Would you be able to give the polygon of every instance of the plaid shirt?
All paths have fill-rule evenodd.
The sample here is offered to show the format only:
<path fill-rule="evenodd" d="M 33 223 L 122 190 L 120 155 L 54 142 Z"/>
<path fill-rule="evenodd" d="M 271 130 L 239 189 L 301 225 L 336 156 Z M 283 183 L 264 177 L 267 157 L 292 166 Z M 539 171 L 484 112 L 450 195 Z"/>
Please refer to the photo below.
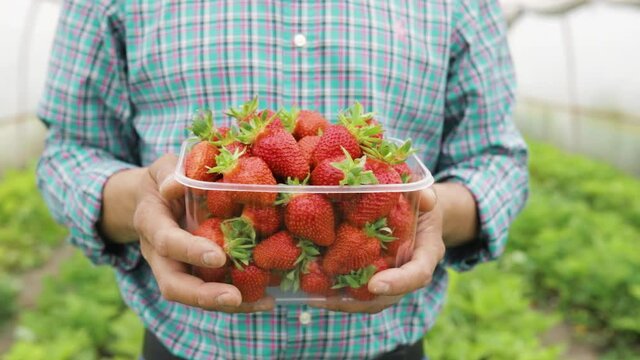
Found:
<path fill-rule="evenodd" d="M 49 127 L 47 145 L 38 167 L 39 185 L 55 217 L 70 228 L 70 240 L 96 263 L 113 265 L 125 301 L 174 354 L 187 358 L 203 359 L 332 358 L 366 359 L 419 340 L 434 322 L 444 300 L 447 285 L 446 266 L 464 270 L 502 254 L 509 224 L 524 204 L 527 192 L 526 147 L 512 121 L 514 77 L 498 0 L 449 0 L 395 1 L 333 0 L 324 1 L 238 0 L 66 0 L 54 43 L 47 85 L 38 115 Z M 477 199 L 481 228 L 477 240 L 461 248 L 449 249 L 430 286 L 405 296 L 398 304 L 375 315 L 337 313 L 300 306 L 278 306 L 274 312 L 244 315 L 209 312 L 164 300 L 147 264 L 141 258 L 138 243 L 116 248 L 106 247 L 95 226 L 101 211 L 102 189 L 109 176 L 122 169 L 147 165 L 166 152 L 177 152 L 194 108 L 206 105 L 219 114 L 229 106 L 241 103 L 258 94 L 264 107 L 298 106 L 317 110 L 334 120 L 338 111 L 358 100 L 374 111 L 394 137 L 413 138 L 422 158 L 438 179 L 464 183 Z M 299 321 L 311 314 L 311 322 Z M 230 121 L 220 115 L 218 123 Z"/>

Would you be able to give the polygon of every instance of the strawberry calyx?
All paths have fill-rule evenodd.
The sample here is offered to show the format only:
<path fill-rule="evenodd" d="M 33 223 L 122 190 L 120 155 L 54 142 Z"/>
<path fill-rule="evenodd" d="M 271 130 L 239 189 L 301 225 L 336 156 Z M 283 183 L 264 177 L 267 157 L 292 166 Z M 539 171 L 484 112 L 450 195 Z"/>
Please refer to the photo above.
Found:
<path fill-rule="evenodd" d="M 301 110 L 296 107 L 294 107 L 289 110 L 279 110 L 279 117 L 283 125 L 288 132 L 293 133 L 295 129 L 297 122 L 297 118 Z"/>
<path fill-rule="evenodd" d="M 232 125 L 226 133 L 222 134 L 216 130 L 216 132 L 212 137 L 211 143 L 216 146 L 221 147 L 227 146 L 236 141 L 238 141 L 237 137 L 238 133 L 238 129 Z"/>
<path fill-rule="evenodd" d="M 213 121 L 213 113 L 210 109 L 204 108 L 206 109 L 199 109 L 195 111 L 192 117 L 192 125 L 188 129 L 198 138 L 203 141 L 211 141 L 216 135 L 220 135 L 216 128 Z"/>
<path fill-rule="evenodd" d="M 231 153 L 226 147 L 222 147 L 219 154 L 216 157 L 216 166 L 208 168 L 208 173 L 214 173 L 225 174 L 233 170 L 237 166 L 238 160 L 241 156 L 245 153 L 246 149 L 241 150 L 238 148 L 235 149 L 234 153 Z"/>
<path fill-rule="evenodd" d="M 265 110 L 260 116 L 253 117 L 252 119 L 240 123 L 237 135 L 237 139 L 241 142 L 247 145 L 251 145 L 255 142 L 259 135 L 263 133 L 267 127 L 274 119 L 279 117 L 279 113 L 274 113 L 270 118 L 268 114 Z"/>
<path fill-rule="evenodd" d="M 348 287 L 355 288 L 359 288 L 366 285 L 377 270 L 376 266 L 372 264 L 356 270 L 354 270 L 347 274 L 337 276 L 335 283 L 332 287 L 332 289 L 338 289 Z"/>
<path fill-rule="evenodd" d="M 403 144 L 399 146 L 394 142 L 386 140 L 382 140 L 376 147 L 366 147 L 362 150 L 372 158 L 379 160 L 391 165 L 396 165 L 405 162 L 408 158 L 410 156 L 416 152 L 417 150 L 413 148 L 411 140 L 406 140 Z"/>
<path fill-rule="evenodd" d="M 342 146 L 341 148 L 345 155 L 345 159 L 343 161 L 330 163 L 333 167 L 343 172 L 344 176 L 342 180 L 338 183 L 341 185 L 353 186 L 360 185 L 378 184 L 378 181 L 374 173 L 370 170 L 365 170 L 366 156 L 354 160 L 348 152 Z"/>
<path fill-rule="evenodd" d="M 240 122 L 248 121 L 255 117 L 256 112 L 258 107 L 258 97 L 254 95 L 254 98 L 241 105 L 240 107 L 234 108 L 230 108 L 224 112 L 225 114 L 236 119 Z"/>
<path fill-rule="evenodd" d="M 226 220 L 222 222 L 221 227 L 224 237 L 224 250 L 234 264 L 238 269 L 242 269 L 243 265 L 248 266 L 251 259 L 253 249 L 255 248 L 256 242 L 256 234 L 252 225 L 245 219 L 241 217 Z"/>
<path fill-rule="evenodd" d="M 338 114 L 338 119 L 340 124 L 346 127 L 349 132 L 353 135 L 361 146 L 365 148 L 373 147 L 382 140 L 376 136 L 383 132 L 381 125 L 379 124 L 367 121 L 373 118 L 374 113 L 364 113 L 363 107 L 357 100 L 352 107 Z"/>
<path fill-rule="evenodd" d="M 393 232 L 391 228 L 387 226 L 387 218 L 382 218 L 372 223 L 368 223 L 365 225 L 363 230 L 368 237 L 373 237 L 379 240 L 382 248 L 386 249 L 386 243 L 391 242 L 397 239 L 396 237 L 392 236 Z"/>
<path fill-rule="evenodd" d="M 282 279 L 280 286 L 283 291 L 290 291 L 297 292 L 300 286 L 300 276 L 309 272 L 308 268 L 309 264 L 315 260 L 320 255 L 320 251 L 310 240 L 304 239 L 299 239 L 297 246 L 303 251 L 301 253 L 295 262 L 295 268 L 285 273 Z"/>
<path fill-rule="evenodd" d="M 297 194 L 291 193 L 283 193 L 278 193 L 277 199 L 274 204 L 277 205 L 285 205 L 289 203 Z M 307 185 L 310 178 L 310 174 L 301 181 L 296 178 L 287 177 L 286 185 L 296 186 L 303 185 Z"/>

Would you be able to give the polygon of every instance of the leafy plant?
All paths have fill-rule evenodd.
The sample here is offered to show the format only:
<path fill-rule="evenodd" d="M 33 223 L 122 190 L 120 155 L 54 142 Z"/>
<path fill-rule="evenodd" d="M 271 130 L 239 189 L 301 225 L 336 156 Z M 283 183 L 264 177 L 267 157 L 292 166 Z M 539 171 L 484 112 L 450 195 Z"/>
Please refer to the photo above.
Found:
<path fill-rule="evenodd" d="M 63 228 L 54 222 L 37 189 L 33 167 L 26 170 L 16 170 L 8 171 L 0 180 L 0 272 L 9 272 L 14 273 L 39 266 L 50 256 L 52 249 L 61 243 L 66 232 Z"/>

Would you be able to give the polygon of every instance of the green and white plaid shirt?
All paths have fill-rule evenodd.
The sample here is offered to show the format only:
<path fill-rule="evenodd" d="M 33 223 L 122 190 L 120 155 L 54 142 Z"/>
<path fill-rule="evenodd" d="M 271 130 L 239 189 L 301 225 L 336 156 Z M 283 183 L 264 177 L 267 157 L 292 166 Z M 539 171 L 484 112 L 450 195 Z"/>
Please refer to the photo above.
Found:
<path fill-rule="evenodd" d="M 95 263 L 114 266 L 125 301 L 172 352 L 185 358 L 204 359 L 334 358 L 339 359 L 366 359 L 419 340 L 434 322 L 443 302 L 447 283 L 446 266 L 464 270 L 500 255 L 504 248 L 509 224 L 524 204 L 527 192 L 526 147 L 512 120 L 514 79 L 501 12 L 496 0 L 328 0 L 66 0 L 54 43 L 47 85 L 38 115 L 50 127 L 46 147 L 38 168 L 39 185 L 55 217 L 70 228 L 70 241 L 84 251 Z M 413 138 L 422 158 L 438 179 L 465 183 L 478 201 L 481 230 L 476 241 L 462 248 L 449 250 L 431 285 L 406 296 L 400 303 L 375 315 L 335 313 L 303 306 L 278 306 L 274 312 L 244 315 L 209 312 L 164 300 L 137 243 L 116 249 L 107 247 L 95 228 L 101 209 L 101 191 L 107 178 L 121 169 L 147 165 L 167 152 L 176 152 L 186 136 L 192 110 L 205 105 L 218 113 L 258 94 L 264 107 L 297 106 L 318 110 L 330 119 L 357 99 L 374 112 L 394 137 Z M 311 314 L 311 322 L 299 322 L 302 313 Z M 218 123 L 230 121 L 220 116 Z"/>

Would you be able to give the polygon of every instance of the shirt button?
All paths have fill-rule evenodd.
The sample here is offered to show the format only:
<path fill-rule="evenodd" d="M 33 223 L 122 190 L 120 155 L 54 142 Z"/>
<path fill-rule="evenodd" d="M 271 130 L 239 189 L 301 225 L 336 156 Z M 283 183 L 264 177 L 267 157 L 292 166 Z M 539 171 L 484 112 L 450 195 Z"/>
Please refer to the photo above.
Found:
<path fill-rule="evenodd" d="M 302 34 L 296 34 L 294 37 L 294 42 L 295 46 L 300 47 L 302 47 L 306 45 L 307 41 L 306 37 Z"/>
<path fill-rule="evenodd" d="M 304 311 L 300 313 L 299 320 L 302 325 L 306 325 L 310 323 L 311 321 L 311 314 L 308 312 Z"/>

